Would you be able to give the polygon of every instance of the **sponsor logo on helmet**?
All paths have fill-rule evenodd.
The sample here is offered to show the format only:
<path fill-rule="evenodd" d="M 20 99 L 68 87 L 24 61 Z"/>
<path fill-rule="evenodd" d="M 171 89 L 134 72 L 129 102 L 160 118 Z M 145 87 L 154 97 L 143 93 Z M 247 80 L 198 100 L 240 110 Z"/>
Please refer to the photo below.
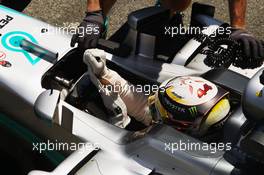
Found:
<path fill-rule="evenodd" d="M 198 113 L 197 107 L 193 106 L 195 107 L 192 107 L 188 109 L 192 117 L 196 117 Z"/>
<path fill-rule="evenodd" d="M 175 105 L 171 104 L 168 100 L 168 99 L 165 98 L 164 101 L 167 106 L 168 107 L 179 112 L 180 113 L 186 113 L 186 109 L 182 107 Z"/>
<path fill-rule="evenodd" d="M 191 106 L 196 106 L 207 102 L 214 98 L 217 94 L 218 92 L 218 88 L 212 83 L 202 78 L 198 77 L 184 76 L 186 77 L 178 77 L 170 81 L 165 87 L 167 95 L 174 101 L 182 105 Z"/>

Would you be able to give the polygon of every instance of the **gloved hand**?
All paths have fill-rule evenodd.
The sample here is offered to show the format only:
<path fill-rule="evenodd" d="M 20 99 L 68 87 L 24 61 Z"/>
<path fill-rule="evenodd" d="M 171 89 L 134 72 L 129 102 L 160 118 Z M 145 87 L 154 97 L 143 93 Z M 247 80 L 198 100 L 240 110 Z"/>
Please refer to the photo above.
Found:
<path fill-rule="evenodd" d="M 111 85 L 111 92 L 107 93 L 110 95 L 116 93 L 119 95 L 126 106 L 128 115 L 135 117 L 137 121 L 141 122 L 147 126 L 151 125 L 152 121 L 152 117 L 149 110 L 148 105 L 148 98 L 142 93 L 134 91 L 135 87 L 131 88 L 133 85 L 131 84 L 123 78 L 116 72 L 112 70 L 107 68 L 105 62 L 106 58 L 106 54 L 103 50 L 95 49 L 87 49 L 84 54 L 84 61 L 88 66 L 90 73 L 90 75 L 94 74 L 100 82 L 99 84 L 106 85 Z M 106 87 L 105 89 L 107 92 L 108 90 Z M 96 83 L 93 79 L 92 81 Z M 109 106 L 109 104 L 106 105 Z"/>
<path fill-rule="evenodd" d="M 251 58 L 255 60 L 257 60 L 264 59 L 264 42 L 257 39 L 251 34 L 244 30 L 240 29 L 236 30 L 235 29 L 231 35 L 231 38 L 241 43 L 242 44 L 244 53 L 246 57 Z"/>
<path fill-rule="evenodd" d="M 127 113 L 127 109 L 125 104 L 117 92 L 115 92 L 111 91 L 104 87 L 104 86 L 100 81 L 99 79 L 107 73 L 107 68 L 105 62 L 105 53 L 103 50 L 95 49 L 88 49 L 84 54 L 83 61 L 87 64 L 89 77 L 90 79 L 97 88 L 102 98 L 103 102 L 105 106 L 111 113 L 109 118 L 109 122 L 114 125 L 121 128 L 125 128 L 130 122 L 130 118 Z"/>
<path fill-rule="evenodd" d="M 84 61 L 95 75 L 98 77 L 96 78 L 100 78 L 106 75 L 108 71 L 107 67 L 106 66 L 106 55 L 104 51 L 99 49 L 90 49 L 86 51 L 85 50 L 84 57 Z"/>
<path fill-rule="evenodd" d="M 90 48 L 95 48 L 97 45 L 99 39 L 102 35 L 104 24 L 104 20 L 101 9 L 100 11 L 91 12 L 87 12 L 85 17 L 79 26 L 77 31 L 76 34 L 73 35 L 71 42 L 71 47 L 74 47 L 76 43 L 78 43 L 78 47 L 83 51 Z"/>

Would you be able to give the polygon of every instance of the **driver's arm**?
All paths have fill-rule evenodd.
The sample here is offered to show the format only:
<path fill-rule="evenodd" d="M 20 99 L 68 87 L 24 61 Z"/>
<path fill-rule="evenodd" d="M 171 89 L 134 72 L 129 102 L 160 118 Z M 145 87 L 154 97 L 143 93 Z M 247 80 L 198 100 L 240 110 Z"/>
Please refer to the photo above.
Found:
<path fill-rule="evenodd" d="M 230 19 L 232 27 L 239 29 L 244 29 L 245 27 L 246 16 L 247 0 L 229 0 L 229 7 Z"/>

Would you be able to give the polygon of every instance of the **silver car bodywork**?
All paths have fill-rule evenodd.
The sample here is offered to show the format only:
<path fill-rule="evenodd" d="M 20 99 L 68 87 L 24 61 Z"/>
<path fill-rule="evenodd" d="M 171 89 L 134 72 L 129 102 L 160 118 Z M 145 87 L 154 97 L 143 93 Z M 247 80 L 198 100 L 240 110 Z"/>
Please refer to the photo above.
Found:
<path fill-rule="evenodd" d="M 64 142 L 77 142 L 82 141 L 99 145 L 100 150 L 79 150 L 75 152 L 51 173 L 39 171 L 32 171 L 29 175 L 68 174 L 79 174 L 136 175 L 147 175 L 156 172 L 166 175 L 189 175 L 193 174 L 214 175 L 228 175 L 234 167 L 223 159 L 224 152 L 218 151 L 213 154 L 205 151 L 185 151 L 175 150 L 173 153 L 166 149 L 166 144 L 174 143 L 180 140 L 201 143 L 200 141 L 179 132 L 167 126 L 159 125 L 153 126 L 143 133 L 127 131 L 116 127 L 71 105 L 64 100 L 59 98 L 60 91 L 47 91 L 42 87 L 41 83 L 43 75 L 53 66 L 53 64 L 24 51 L 17 47 L 18 51 L 12 49 L 14 45 L 12 38 L 22 35 L 32 41 L 34 37 L 38 44 L 46 48 L 51 48 L 58 53 L 58 61 L 63 59 L 64 55 L 70 51 L 70 36 L 63 34 L 59 34 L 53 35 L 52 31 L 56 31 L 56 28 L 32 18 L 0 5 L 0 19 L 4 19 L 8 16 L 14 18 L 0 30 L 1 38 L 0 51 L 6 54 L 6 58 L 13 66 L 9 68 L 0 67 L 0 110 L 4 113 L 27 126 L 40 135 L 50 139 L 57 140 Z M 139 56 L 132 56 L 126 59 L 120 58 L 111 54 L 107 54 L 107 59 L 119 66 L 137 73 L 140 76 L 145 77 L 154 81 L 161 82 L 169 78 L 181 75 L 200 75 L 210 69 L 205 68 L 200 64 L 193 66 L 191 63 L 187 66 L 163 63 L 157 63 Z M 51 108 L 55 115 L 50 115 L 43 112 L 43 116 L 37 116 L 34 112 L 34 104 L 43 108 Z M 44 117 L 52 122 L 52 126 L 48 125 L 37 117 Z M 3 38 L 12 45 L 7 45 L 3 44 Z M 239 72 L 251 76 L 247 71 Z M 57 96 L 53 99 L 46 96 L 53 96 Z M 82 166 L 78 165 L 82 162 Z M 48 101 L 51 99 L 55 101 Z"/>

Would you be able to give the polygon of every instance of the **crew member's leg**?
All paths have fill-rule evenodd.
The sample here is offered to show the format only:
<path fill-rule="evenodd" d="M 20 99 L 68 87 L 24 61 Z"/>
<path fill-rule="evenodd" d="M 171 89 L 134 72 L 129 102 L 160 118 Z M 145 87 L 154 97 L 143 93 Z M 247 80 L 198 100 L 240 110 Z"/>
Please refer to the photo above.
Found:
<path fill-rule="evenodd" d="M 246 14 L 247 0 L 229 0 L 229 3 L 230 19 L 232 27 L 240 29 L 244 29 L 245 28 Z"/>
<path fill-rule="evenodd" d="M 115 4 L 116 0 L 103 0 L 101 1 L 102 7 L 102 9 L 105 15 L 107 15 L 111 9 L 114 4 Z"/>
<path fill-rule="evenodd" d="M 181 12 L 183 11 L 190 5 L 191 1 L 192 0 L 162 0 L 162 5 L 163 5 L 168 8 L 171 9 L 171 10 L 173 13 L 177 12 Z"/>
<path fill-rule="evenodd" d="M 87 0 L 87 11 L 90 12 L 101 10 L 103 10 L 104 15 L 107 15 L 110 10 L 116 1 L 117 0 Z"/>

